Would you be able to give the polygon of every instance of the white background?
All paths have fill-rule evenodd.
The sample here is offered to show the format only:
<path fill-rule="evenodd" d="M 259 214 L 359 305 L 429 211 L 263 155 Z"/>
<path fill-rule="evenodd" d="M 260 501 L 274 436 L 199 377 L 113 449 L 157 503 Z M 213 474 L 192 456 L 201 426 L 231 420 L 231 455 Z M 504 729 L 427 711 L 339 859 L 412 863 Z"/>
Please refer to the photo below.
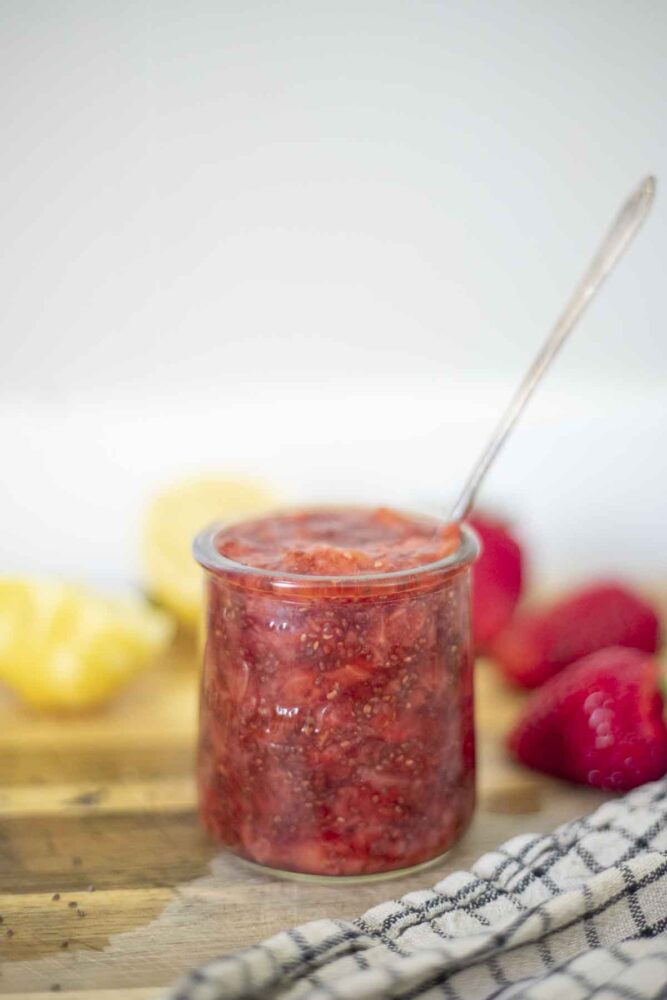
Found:
<path fill-rule="evenodd" d="M 0 369 L 0 570 L 35 569 L 118 583 L 133 576 L 138 513 L 151 489 L 175 475 L 204 468 L 233 469 L 267 477 L 295 499 L 351 498 L 431 505 L 451 497 L 620 202 L 649 169 L 667 182 L 667 5 L 658 0 L 306 0 L 295 2 L 175 0 L 4 0 L 0 3 L 2 363 Z M 663 196 L 643 233 L 565 350 L 490 478 L 482 501 L 510 510 L 532 547 L 535 574 L 580 579 L 609 572 L 665 579 L 667 357 L 664 315 L 667 203 Z"/>

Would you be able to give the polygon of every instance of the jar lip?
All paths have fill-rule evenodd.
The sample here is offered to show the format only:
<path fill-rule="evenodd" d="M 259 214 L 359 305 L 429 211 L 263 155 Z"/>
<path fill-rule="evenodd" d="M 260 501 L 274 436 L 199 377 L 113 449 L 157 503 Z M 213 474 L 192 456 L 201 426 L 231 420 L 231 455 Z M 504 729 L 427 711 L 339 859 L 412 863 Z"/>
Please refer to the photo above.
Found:
<path fill-rule="evenodd" d="M 477 535 L 469 525 L 461 523 L 461 542 L 455 551 L 436 561 L 402 569 L 376 573 L 339 575 L 321 575 L 297 573 L 257 567 L 238 562 L 220 553 L 215 544 L 219 533 L 229 525 L 218 521 L 204 528 L 195 536 L 192 547 L 194 558 L 206 571 L 219 571 L 239 577 L 261 578 L 275 586 L 290 588 L 304 587 L 309 589 L 329 586 L 365 587 L 371 584 L 380 585 L 394 585 L 404 581 L 419 579 L 429 576 L 460 569 L 472 563 L 480 552 L 480 544 Z M 441 526 L 451 522 L 433 516 L 432 520 Z"/>

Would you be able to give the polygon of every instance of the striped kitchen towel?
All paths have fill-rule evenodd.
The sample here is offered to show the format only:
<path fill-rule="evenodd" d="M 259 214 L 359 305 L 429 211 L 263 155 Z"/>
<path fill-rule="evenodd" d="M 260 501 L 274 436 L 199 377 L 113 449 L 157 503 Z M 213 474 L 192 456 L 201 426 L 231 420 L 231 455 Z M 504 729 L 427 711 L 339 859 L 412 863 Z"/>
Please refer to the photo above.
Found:
<path fill-rule="evenodd" d="M 170 1000 L 385 1000 L 391 998 L 467 1000 L 577 1000 L 589 997 L 640 1000 L 667 996 L 667 778 L 603 805 L 593 815 L 565 824 L 549 835 L 521 834 L 480 859 L 469 872 L 458 871 L 434 886 L 376 906 L 354 921 L 321 919 L 279 934 L 236 955 L 226 956 L 190 973 L 168 996 Z"/>

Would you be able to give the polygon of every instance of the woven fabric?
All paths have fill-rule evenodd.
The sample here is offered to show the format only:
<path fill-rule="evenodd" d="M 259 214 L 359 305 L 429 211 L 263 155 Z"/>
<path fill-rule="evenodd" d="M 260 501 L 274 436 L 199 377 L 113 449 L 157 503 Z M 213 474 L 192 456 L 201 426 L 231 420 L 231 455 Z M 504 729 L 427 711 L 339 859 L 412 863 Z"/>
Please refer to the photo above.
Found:
<path fill-rule="evenodd" d="M 604 805 L 590 816 L 563 825 L 550 835 L 521 834 L 482 858 L 470 870 L 451 874 L 431 889 L 418 891 L 378 905 L 353 921 L 321 919 L 281 933 L 238 954 L 226 956 L 188 974 L 168 996 L 170 1000 L 408 1000 L 515 1000 L 582 1000 L 589 997 L 640 1000 L 667 997 L 667 779 L 643 787 Z"/>

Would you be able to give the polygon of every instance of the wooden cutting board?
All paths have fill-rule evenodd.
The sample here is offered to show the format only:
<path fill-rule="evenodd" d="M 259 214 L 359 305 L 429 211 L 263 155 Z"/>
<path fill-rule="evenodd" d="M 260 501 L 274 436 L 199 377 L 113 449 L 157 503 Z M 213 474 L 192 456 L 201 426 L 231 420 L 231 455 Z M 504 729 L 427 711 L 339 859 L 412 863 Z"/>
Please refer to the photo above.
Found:
<path fill-rule="evenodd" d="M 469 866 L 476 857 L 516 833 L 545 830 L 596 807 L 602 795 L 540 777 L 511 764 L 502 748 L 502 738 L 516 712 L 521 697 L 506 687 L 489 664 L 479 663 L 477 675 L 480 804 L 473 826 L 461 844 L 437 867 L 403 879 L 351 886 L 323 886 L 287 881 L 261 875 L 220 852 L 197 827 L 192 771 L 196 716 L 196 653 L 183 639 L 162 664 L 130 690 L 108 711 L 88 718 L 54 720 L 28 714 L 7 697 L 0 706 L 0 996 L 45 1000 L 55 992 L 70 1000 L 135 1000 L 156 995 L 191 965 L 250 944 L 285 927 L 323 916 L 351 917 L 386 898 L 433 884 L 450 870 Z"/>

